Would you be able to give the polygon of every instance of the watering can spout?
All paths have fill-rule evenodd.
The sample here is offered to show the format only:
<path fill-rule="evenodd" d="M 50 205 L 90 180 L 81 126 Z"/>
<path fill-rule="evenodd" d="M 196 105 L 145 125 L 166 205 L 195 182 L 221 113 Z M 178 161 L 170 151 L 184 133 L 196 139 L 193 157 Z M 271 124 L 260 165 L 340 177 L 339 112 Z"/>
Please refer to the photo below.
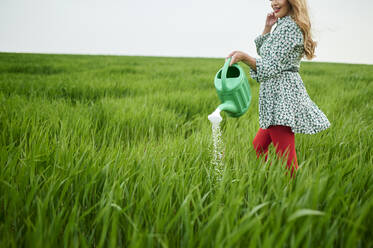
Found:
<path fill-rule="evenodd" d="M 234 102 L 229 100 L 227 101 L 223 102 L 225 103 L 220 104 L 218 108 L 222 111 L 226 111 L 230 113 L 236 113 L 238 112 L 238 108 L 237 107 L 234 103 Z"/>

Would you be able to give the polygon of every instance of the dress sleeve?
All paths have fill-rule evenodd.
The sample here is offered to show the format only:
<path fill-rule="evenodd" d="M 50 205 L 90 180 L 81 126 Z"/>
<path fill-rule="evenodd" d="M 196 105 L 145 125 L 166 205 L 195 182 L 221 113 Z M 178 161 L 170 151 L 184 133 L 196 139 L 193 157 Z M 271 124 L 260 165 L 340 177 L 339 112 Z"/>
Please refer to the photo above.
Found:
<path fill-rule="evenodd" d="M 273 37 L 273 41 L 270 46 L 269 51 L 265 54 L 266 55 L 256 59 L 256 71 L 250 68 L 250 74 L 252 78 L 259 82 L 263 82 L 287 69 L 293 60 L 299 58 L 300 52 L 303 48 L 303 37 L 301 32 L 299 28 L 295 25 L 284 25 L 276 33 L 272 33 Z"/>
<path fill-rule="evenodd" d="M 270 36 L 270 32 L 263 35 L 259 35 L 254 41 L 256 46 L 256 48 L 258 55 L 262 55 L 260 53 L 260 49 L 266 39 Z"/>

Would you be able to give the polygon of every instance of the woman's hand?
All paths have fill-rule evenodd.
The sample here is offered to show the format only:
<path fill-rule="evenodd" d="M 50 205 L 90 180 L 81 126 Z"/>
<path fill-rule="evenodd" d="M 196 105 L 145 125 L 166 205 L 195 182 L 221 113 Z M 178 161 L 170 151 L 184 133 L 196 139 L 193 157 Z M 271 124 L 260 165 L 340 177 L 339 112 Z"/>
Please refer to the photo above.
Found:
<path fill-rule="evenodd" d="M 255 70 L 256 70 L 256 59 L 241 51 L 233 51 L 227 56 L 226 60 L 231 57 L 232 57 L 231 62 L 230 60 L 230 66 L 233 64 L 241 61 L 249 66 Z"/>
<path fill-rule="evenodd" d="M 266 35 L 265 34 L 270 32 L 272 28 L 272 27 L 276 22 L 278 18 L 276 17 L 275 16 L 274 12 L 270 13 L 268 13 L 267 16 L 265 24 L 265 27 L 263 31 L 262 35 Z"/>
<path fill-rule="evenodd" d="M 249 55 L 245 53 L 240 51 L 235 51 L 231 52 L 227 57 L 226 60 L 231 57 L 232 57 L 231 61 L 229 66 L 230 66 L 235 63 L 242 61 L 244 62 L 245 60 L 248 56 Z"/>
<path fill-rule="evenodd" d="M 275 13 L 273 12 L 269 13 L 268 12 L 265 24 L 266 29 L 267 28 L 272 28 L 272 26 L 276 23 L 278 18 L 276 16 L 275 18 Z"/>

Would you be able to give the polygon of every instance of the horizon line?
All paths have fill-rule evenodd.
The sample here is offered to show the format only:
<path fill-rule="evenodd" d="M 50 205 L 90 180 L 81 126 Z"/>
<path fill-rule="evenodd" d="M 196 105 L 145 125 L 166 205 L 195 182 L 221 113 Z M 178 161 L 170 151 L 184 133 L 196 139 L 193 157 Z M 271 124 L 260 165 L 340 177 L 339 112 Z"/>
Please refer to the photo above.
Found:
<path fill-rule="evenodd" d="M 0 55 L 1 53 L 6 54 L 4 53 L 12 54 L 10 53 L 19 54 L 28 54 L 51 55 L 70 55 L 75 56 L 73 55 L 94 56 L 115 56 L 138 57 L 148 57 L 171 58 L 190 58 L 213 59 L 223 59 L 226 57 L 215 56 L 217 57 L 211 56 L 188 56 L 180 55 L 182 56 L 174 55 L 151 55 L 137 54 L 115 53 L 81 53 L 77 53 L 71 52 L 73 53 L 55 52 L 40 52 L 18 51 L 1 51 L 0 49 Z M 365 65 L 373 65 L 373 63 L 369 64 L 370 63 L 352 62 L 347 62 L 324 60 L 320 61 L 312 60 L 306 60 L 302 59 L 301 62 L 312 63 L 321 63 L 342 64 Z"/>

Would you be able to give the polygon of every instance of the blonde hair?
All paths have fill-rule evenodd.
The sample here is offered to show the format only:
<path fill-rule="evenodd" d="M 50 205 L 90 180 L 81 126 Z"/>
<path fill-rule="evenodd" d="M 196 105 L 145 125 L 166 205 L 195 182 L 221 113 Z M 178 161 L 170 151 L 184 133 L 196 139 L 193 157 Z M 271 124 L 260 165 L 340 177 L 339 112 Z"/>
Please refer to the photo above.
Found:
<path fill-rule="evenodd" d="M 303 34 L 304 42 L 304 54 L 306 58 L 310 60 L 315 57 L 315 48 L 317 44 L 312 38 L 311 33 L 311 24 L 308 12 L 308 7 L 306 1 L 307 0 L 288 0 L 288 2 L 290 6 L 290 14 L 294 20 L 300 28 Z"/>

